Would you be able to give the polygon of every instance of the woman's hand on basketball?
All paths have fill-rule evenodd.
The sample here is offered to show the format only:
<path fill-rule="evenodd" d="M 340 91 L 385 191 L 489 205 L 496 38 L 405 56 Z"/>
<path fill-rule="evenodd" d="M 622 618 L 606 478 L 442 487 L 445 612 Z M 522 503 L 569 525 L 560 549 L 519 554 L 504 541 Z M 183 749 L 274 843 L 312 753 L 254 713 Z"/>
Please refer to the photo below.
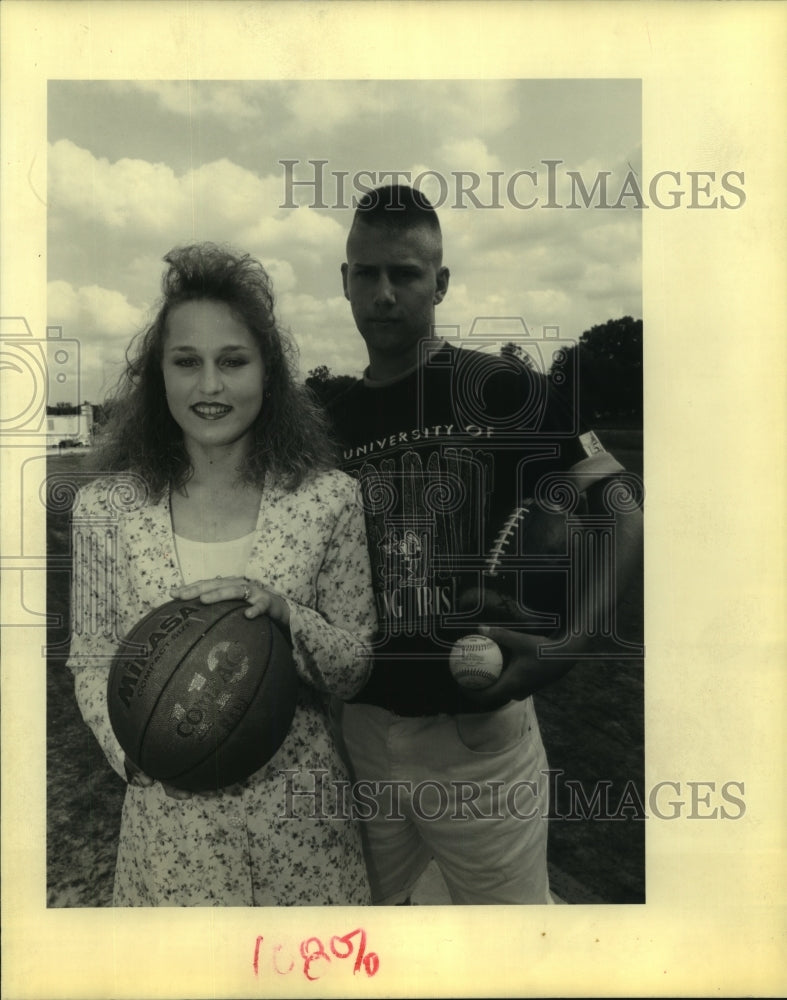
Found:
<path fill-rule="evenodd" d="M 243 577 L 219 577 L 200 581 L 188 585 L 172 589 L 171 593 L 174 599 L 189 600 L 198 597 L 203 603 L 210 604 L 225 600 L 245 600 L 249 606 L 244 613 L 247 618 L 254 618 L 264 614 L 285 627 L 289 625 L 290 615 L 289 605 L 283 597 L 268 589 L 260 582 Z"/>

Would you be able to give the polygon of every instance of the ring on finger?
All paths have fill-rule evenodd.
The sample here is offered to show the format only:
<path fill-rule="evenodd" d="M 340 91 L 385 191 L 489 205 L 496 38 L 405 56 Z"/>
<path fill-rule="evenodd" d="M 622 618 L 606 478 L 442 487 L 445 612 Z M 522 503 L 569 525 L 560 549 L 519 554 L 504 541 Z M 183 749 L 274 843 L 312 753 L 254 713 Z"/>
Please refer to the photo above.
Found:
<path fill-rule="evenodd" d="M 250 587 L 247 580 L 245 584 L 242 596 L 242 601 L 249 602 L 251 592 Z"/>

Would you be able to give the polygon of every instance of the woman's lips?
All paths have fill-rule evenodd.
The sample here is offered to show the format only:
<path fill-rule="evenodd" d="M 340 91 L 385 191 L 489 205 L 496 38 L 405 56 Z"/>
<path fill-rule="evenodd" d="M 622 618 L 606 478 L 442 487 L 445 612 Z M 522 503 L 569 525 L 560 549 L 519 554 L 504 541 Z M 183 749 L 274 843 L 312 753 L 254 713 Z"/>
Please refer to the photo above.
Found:
<path fill-rule="evenodd" d="M 214 403 L 198 403 L 191 407 L 192 411 L 198 416 L 204 419 L 218 419 L 228 414 L 232 409 L 232 407 L 224 404 Z"/>

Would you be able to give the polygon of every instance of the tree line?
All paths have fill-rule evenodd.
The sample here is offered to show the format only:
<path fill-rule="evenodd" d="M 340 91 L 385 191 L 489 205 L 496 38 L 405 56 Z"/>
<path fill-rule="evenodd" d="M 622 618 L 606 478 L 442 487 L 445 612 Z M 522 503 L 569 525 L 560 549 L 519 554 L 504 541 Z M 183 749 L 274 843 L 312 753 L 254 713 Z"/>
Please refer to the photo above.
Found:
<path fill-rule="evenodd" d="M 593 326 L 582 334 L 575 345 L 561 351 L 551 362 L 548 373 L 556 383 L 578 385 L 581 409 L 586 418 L 598 424 L 615 423 L 630 426 L 641 426 L 643 406 L 642 371 L 642 346 L 643 320 L 626 316 Z M 309 370 L 306 384 L 324 405 L 355 382 L 355 377 L 348 375 L 334 375 L 325 364 Z M 527 341 L 509 342 L 500 348 L 500 353 L 534 370 L 539 368 L 528 348 Z"/>

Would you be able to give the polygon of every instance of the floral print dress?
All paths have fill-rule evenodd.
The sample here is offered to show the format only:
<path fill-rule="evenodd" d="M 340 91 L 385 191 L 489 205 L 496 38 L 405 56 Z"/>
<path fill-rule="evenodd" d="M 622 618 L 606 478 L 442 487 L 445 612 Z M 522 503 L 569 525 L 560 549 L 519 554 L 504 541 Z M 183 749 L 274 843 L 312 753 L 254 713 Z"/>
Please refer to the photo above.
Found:
<path fill-rule="evenodd" d="M 349 698 L 365 684 L 370 667 L 368 644 L 375 620 L 363 515 L 354 482 L 341 472 L 323 473 L 291 493 L 270 484 L 263 491 L 254 540 L 244 574 L 281 594 L 288 601 L 294 659 L 301 683 L 297 708 L 289 734 L 270 762 L 238 787 L 180 800 L 168 797 L 159 781 L 148 787 L 128 786 L 123 807 L 113 898 L 114 906 L 193 905 L 240 906 L 367 904 L 370 900 L 358 828 L 342 804 L 341 788 L 348 776 L 333 741 L 326 712 L 327 695 Z M 170 589 L 184 583 L 177 559 L 168 494 L 153 502 L 140 478 L 128 474 L 98 479 L 80 491 L 73 511 L 72 639 L 68 664 L 74 675 L 78 706 L 114 770 L 125 781 L 124 754 L 109 723 L 106 695 L 109 666 L 120 639 L 148 612 L 170 600 Z"/>

